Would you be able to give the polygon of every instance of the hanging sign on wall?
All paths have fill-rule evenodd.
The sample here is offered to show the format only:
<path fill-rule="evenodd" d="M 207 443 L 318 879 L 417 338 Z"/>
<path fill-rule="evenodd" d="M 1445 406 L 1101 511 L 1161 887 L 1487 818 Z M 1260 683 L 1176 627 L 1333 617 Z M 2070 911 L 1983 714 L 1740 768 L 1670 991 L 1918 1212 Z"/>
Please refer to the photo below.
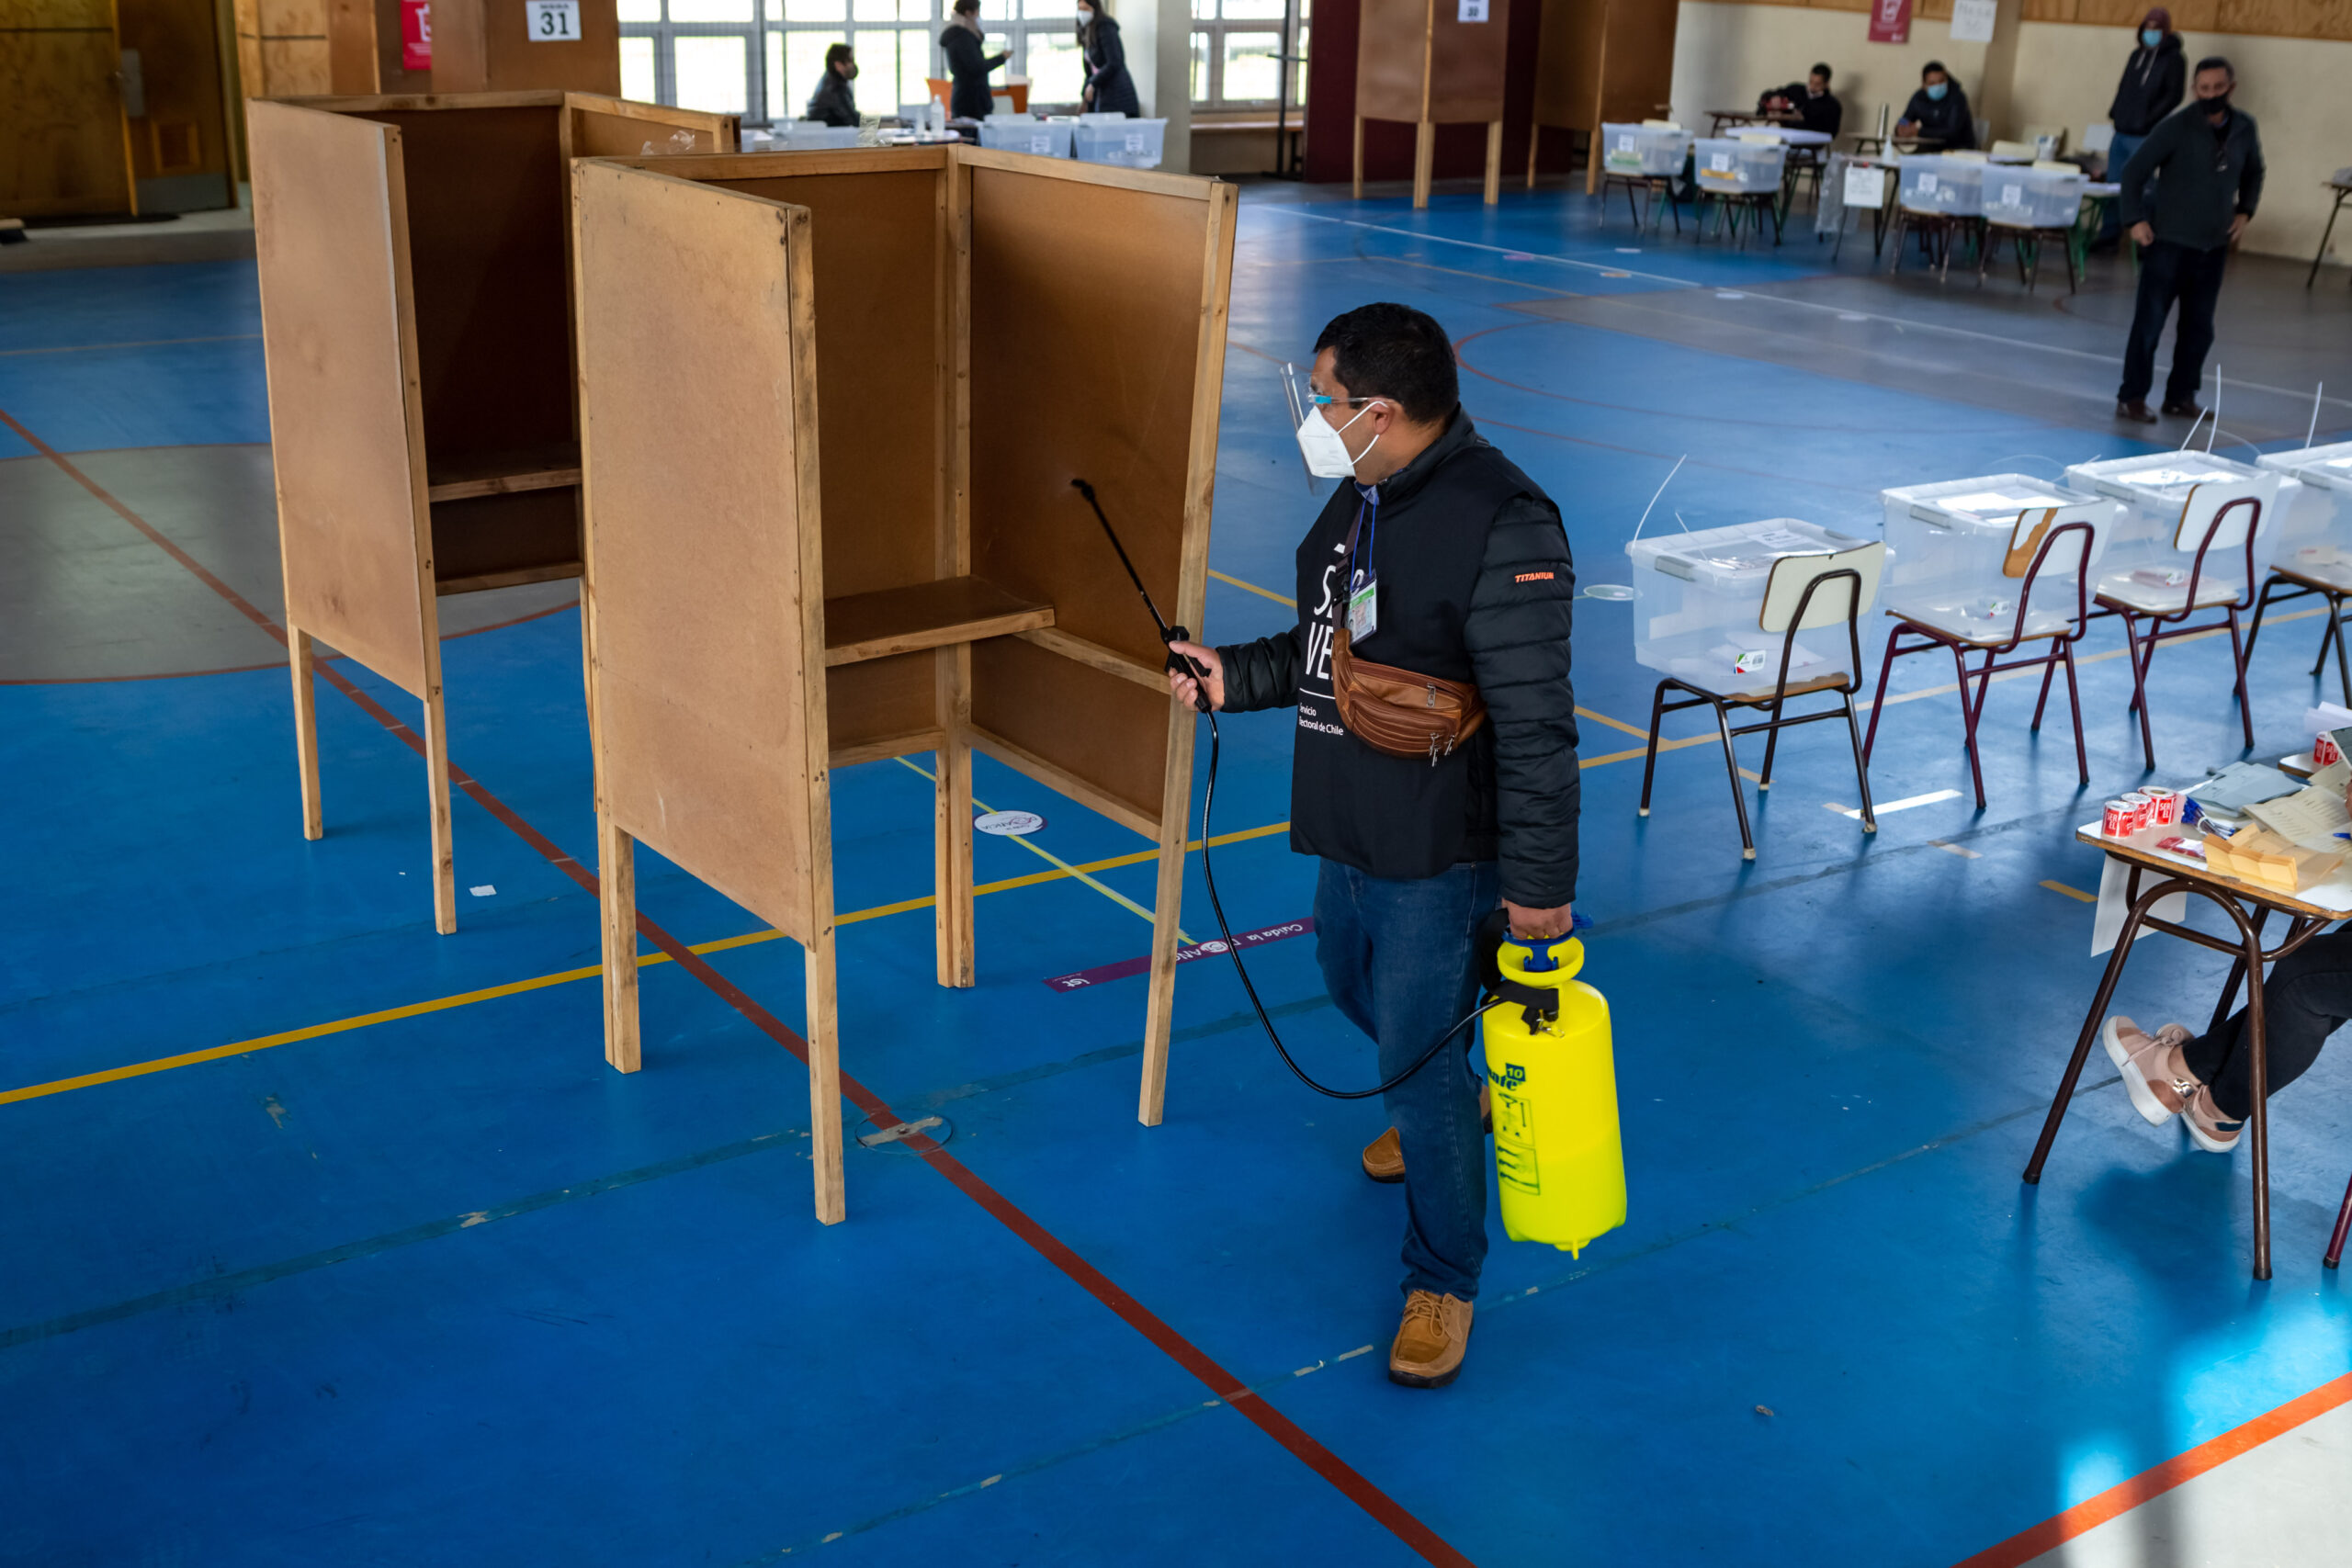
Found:
<path fill-rule="evenodd" d="M 1953 41 L 1990 42 L 1994 36 L 1997 9 L 1997 0 L 1955 0 L 1951 24 L 1951 37 Z"/>
<path fill-rule="evenodd" d="M 409 71 L 430 71 L 432 62 L 430 0 L 401 0 L 400 12 L 402 47 L 402 69 Z"/>
<path fill-rule="evenodd" d="M 531 41 L 578 41 L 582 39 L 579 0 L 526 0 L 527 35 Z"/>
<path fill-rule="evenodd" d="M 1913 0 L 1871 0 L 1869 41 L 1899 44 L 1908 43 Z"/>

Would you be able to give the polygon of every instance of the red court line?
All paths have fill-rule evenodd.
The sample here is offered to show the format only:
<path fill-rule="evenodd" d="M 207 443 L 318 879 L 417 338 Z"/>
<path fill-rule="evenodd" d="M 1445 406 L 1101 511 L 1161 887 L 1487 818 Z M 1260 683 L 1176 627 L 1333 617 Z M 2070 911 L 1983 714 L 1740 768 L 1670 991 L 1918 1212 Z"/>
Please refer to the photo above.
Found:
<path fill-rule="evenodd" d="M 1965 1560 L 1955 1568 L 2016 1568 L 2299 1426 L 2352 1402 L 2352 1374 L 2346 1374 L 2111 1488 Z"/>
<path fill-rule="evenodd" d="M 919 1134 L 903 1140 L 907 1147 L 1076 1283 L 1430 1563 L 1472 1568 L 1471 1560 L 1264 1400 L 933 1141 Z M 804 1064 L 808 1058 L 805 1041 L 640 910 L 636 919 L 639 933 Z M 282 643 L 284 631 L 2 410 L 0 420 Z M 452 761 L 451 782 L 590 894 L 598 892 L 597 877 Z M 425 752 L 421 736 L 339 671 L 322 663 L 318 672 L 422 758 Z M 845 1071 L 840 1078 L 843 1095 L 877 1128 L 894 1126 L 904 1119 Z"/>

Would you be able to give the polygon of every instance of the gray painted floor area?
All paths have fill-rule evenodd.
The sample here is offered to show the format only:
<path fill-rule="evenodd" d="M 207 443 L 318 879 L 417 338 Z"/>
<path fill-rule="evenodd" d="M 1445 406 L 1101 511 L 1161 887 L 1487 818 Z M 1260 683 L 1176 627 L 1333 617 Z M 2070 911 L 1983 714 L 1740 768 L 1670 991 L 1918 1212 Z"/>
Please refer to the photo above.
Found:
<path fill-rule="evenodd" d="M 14 564 L 0 579 L 0 682 L 144 677 L 266 666 L 284 660 L 280 646 L 45 457 L 0 461 L 0 555 Z M 72 454 L 71 462 L 271 618 L 283 623 L 283 594 L 269 449 L 262 445 L 148 448 Z M 576 582 L 558 581 L 445 598 L 438 601 L 443 635 L 455 636 L 577 601 Z"/>
<path fill-rule="evenodd" d="M 2119 424 L 2112 419 L 2123 344 L 2133 313 L 2135 279 L 2128 262 L 2098 256 L 2080 293 L 2070 296 L 2054 262 L 2031 295 L 1998 265 L 1980 289 L 1973 271 L 1941 281 L 1909 265 L 1893 276 L 1831 274 L 1734 290 L 1704 288 L 1525 300 L 1511 306 L 1526 312 L 1795 367 L 1849 380 L 1946 397 L 2080 428 L 2177 442 L 2188 434 L 2189 421 L 2171 419 L 2155 427 Z M 2274 258 L 2247 256 L 2233 261 L 2218 310 L 2216 346 L 2207 359 L 2204 402 L 2210 407 L 2216 367 L 2223 378 L 2222 452 L 2233 437 L 2258 442 L 2304 434 L 2312 417 L 2314 383 L 2334 380 L 2317 420 L 2321 433 L 2352 426 L 2352 324 L 2338 298 L 2304 289 L 2301 267 Z M 2157 355 L 2159 398 L 2171 353 L 2169 333 Z"/>
<path fill-rule="evenodd" d="M 2352 1562 L 2352 1405 L 2341 1405 L 2031 1561 L 2026 1568 L 2313 1568 Z"/>

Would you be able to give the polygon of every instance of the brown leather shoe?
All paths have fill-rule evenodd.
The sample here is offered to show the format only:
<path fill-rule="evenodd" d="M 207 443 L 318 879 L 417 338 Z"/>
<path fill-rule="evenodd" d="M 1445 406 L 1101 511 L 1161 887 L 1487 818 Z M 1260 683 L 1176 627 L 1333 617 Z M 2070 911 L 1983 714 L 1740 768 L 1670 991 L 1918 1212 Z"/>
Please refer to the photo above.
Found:
<path fill-rule="evenodd" d="M 2166 416 L 2201 418 L 2206 411 L 2192 401 L 2168 401 L 2162 406 L 2162 412 Z"/>
<path fill-rule="evenodd" d="M 1458 1377 L 1472 1325 L 1473 1303 L 1447 1295 L 1415 1290 L 1408 1295 L 1398 1332 L 1393 1345 L 1388 1375 L 1392 1382 L 1410 1387 L 1442 1387 Z"/>
<path fill-rule="evenodd" d="M 1365 1147 L 1362 1155 L 1362 1165 L 1366 1176 L 1376 1182 L 1386 1184 L 1401 1183 L 1405 1179 L 1405 1166 L 1398 1132 L 1392 1126 Z M 1480 1089 L 1480 1102 L 1485 1133 L 1492 1134 L 1492 1120 L 1488 1090 L 1482 1082 Z"/>
<path fill-rule="evenodd" d="M 2157 415 L 2150 410 L 2144 401 L 2133 402 L 2119 401 L 2116 411 L 2116 419 L 2143 423 L 2157 423 Z"/>

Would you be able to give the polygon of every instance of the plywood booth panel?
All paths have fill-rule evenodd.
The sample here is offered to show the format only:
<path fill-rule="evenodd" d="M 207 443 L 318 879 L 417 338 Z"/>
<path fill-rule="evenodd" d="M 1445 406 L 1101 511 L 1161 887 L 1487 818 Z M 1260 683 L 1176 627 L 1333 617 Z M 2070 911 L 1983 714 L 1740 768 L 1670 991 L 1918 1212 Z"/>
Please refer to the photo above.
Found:
<path fill-rule="evenodd" d="M 248 107 L 256 243 L 288 622 L 351 656 L 416 697 L 428 686 L 429 570 L 419 546 L 424 496 L 420 447 L 412 437 L 420 419 L 408 268 L 401 134 L 390 126 L 257 100 Z"/>
<path fill-rule="evenodd" d="M 595 749 L 600 810 L 620 828 L 805 943 L 831 912 L 812 908 L 809 796 L 824 774 L 824 710 L 806 711 L 806 674 L 822 652 L 803 643 L 800 604 L 823 586 L 803 572 L 800 530 L 814 520 L 814 498 L 799 494 L 800 446 L 816 432 L 816 389 L 796 379 L 814 328 L 811 300 L 794 290 L 794 246 L 808 243 L 806 211 L 702 186 L 590 164 L 581 167 L 578 233 L 582 415 L 597 490 L 587 529 L 594 599 L 590 658 L 596 684 Z"/>
<path fill-rule="evenodd" d="M 322 833 L 311 692 L 310 637 L 321 637 L 423 699 L 433 827 L 436 928 L 455 929 L 455 894 L 435 602 L 438 596 L 581 573 L 568 157 L 581 127 L 628 124 L 659 144 L 732 148 L 734 118 L 547 91 L 503 94 L 318 97 L 254 104 L 251 122 L 261 276 L 265 333 L 290 614 L 304 832 Z"/>
<path fill-rule="evenodd" d="M 1498 200 L 1510 0 L 1490 0 L 1476 21 L 1464 19 L 1459 6 L 1443 0 L 1362 0 L 1355 103 L 1355 188 L 1361 198 L 1363 177 L 1363 125 L 1365 120 L 1404 121 L 1417 124 L 1414 206 L 1427 206 L 1437 124 L 1479 122 L 1488 126 L 1487 201 Z"/>
<path fill-rule="evenodd" d="M 1166 694 L 1163 647 L 1072 479 L 1094 483 L 1159 604 L 1195 627 L 1203 603 L 1232 240 L 1233 188 L 1215 182 L 954 147 L 597 161 L 576 164 L 574 212 L 583 410 L 591 718 L 597 731 L 607 956 L 606 1058 L 627 1071 L 639 1064 L 628 853 L 639 836 L 807 944 L 819 1215 L 841 1217 L 838 1142 L 821 1085 L 832 1057 L 830 829 L 792 837 L 795 821 L 820 819 L 830 767 L 916 752 L 935 752 L 936 934 L 943 985 L 973 985 L 970 752 L 976 746 L 1157 841 L 1160 871 L 1140 1113 L 1157 1122 L 1166 1060 L 1194 719 Z M 773 782 L 798 748 L 810 795 L 800 802 Z M 805 733 L 773 709 L 805 687 Z M 778 883 L 803 871 L 808 901 L 796 907 Z M 793 593 L 804 624 L 775 602 Z"/>

